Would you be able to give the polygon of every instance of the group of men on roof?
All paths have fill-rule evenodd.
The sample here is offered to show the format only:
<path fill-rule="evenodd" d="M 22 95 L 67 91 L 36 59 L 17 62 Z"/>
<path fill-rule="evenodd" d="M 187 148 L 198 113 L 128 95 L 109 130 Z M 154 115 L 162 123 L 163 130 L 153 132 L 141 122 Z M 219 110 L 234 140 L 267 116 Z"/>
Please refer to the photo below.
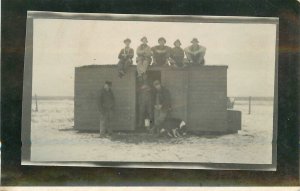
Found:
<path fill-rule="evenodd" d="M 138 77 L 142 77 L 146 72 L 149 66 L 170 66 L 180 68 L 186 67 L 190 65 L 204 65 L 205 63 L 204 57 L 206 52 L 206 48 L 199 44 L 198 38 L 193 38 L 191 42 L 193 44 L 183 49 L 181 47 L 181 43 L 178 38 L 174 43 L 174 47 L 172 48 L 166 45 L 166 39 L 162 37 L 158 39 L 158 45 L 151 48 L 148 44 L 148 41 L 146 37 L 142 37 L 141 40 L 141 45 L 137 48 L 136 52 L 137 56 L 136 58 L 137 68 Z M 120 52 L 118 56 L 119 60 L 118 64 L 119 70 L 119 78 L 126 74 L 127 67 L 133 64 L 134 50 L 130 46 L 131 40 L 127 38 L 124 41 L 125 46 Z"/>
<path fill-rule="evenodd" d="M 199 66 L 204 65 L 205 61 L 204 58 L 206 50 L 204 46 L 199 45 L 199 42 L 197 38 L 193 38 L 191 42 L 193 44 L 183 49 L 181 47 L 181 42 L 177 39 L 174 43 L 174 47 L 172 48 L 166 45 L 166 39 L 162 37 L 158 39 L 158 45 L 151 48 L 148 44 L 148 39 L 144 36 L 141 40 L 141 44 L 136 51 L 137 74 L 140 83 L 137 90 L 138 118 L 138 129 L 143 130 L 145 127 L 152 128 L 156 133 L 161 131 L 164 123 L 169 116 L 171 109 L 172 111 L 171 100 L 171 96 L 169 91 L 166 87 L 162 86 L 160 81 L 157 79 L 150 83 L 147 74 L 147 70 L 149 66 L 164 66 L 182 68 L 189 66 Z M 100 95 L 98 105 L 101 119 L 100 122 L 100 136 L 104 136 L 112 133 L 111 123 L 114 119 L 115 99 L 112 89 L 112 82 L 106 81 Z M 118 65 L 119 77 L 124 76 L 128 67 L 133 64 L 134 50 L 130 47 L 131 39 L 124 39 L 125 47 L 120 52 L 118 56 L 119 60 Z M 148 125 L 145 123 L 148 119 Z"/>

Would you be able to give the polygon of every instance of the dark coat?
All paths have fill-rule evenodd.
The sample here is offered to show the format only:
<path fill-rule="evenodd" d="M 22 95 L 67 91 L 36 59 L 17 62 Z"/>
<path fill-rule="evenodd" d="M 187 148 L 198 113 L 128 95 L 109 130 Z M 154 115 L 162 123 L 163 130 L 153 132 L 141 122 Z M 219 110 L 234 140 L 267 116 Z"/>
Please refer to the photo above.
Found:
<path fill-rule="evenodd" d="M 170 56 L 170 52 L 171 48 L 167 46 L 161 46 L 157 45 L 159 46 L 155 46 L 151 48 L 151 49 L 153 53 L 153 58 L 157 65 L 162 65 L 166 64 L 167 60 Z"/>
<path fill-rule="evenodd" d="M 101 91 L 100 96 L 98 100 L 99 101 L 98 104 L 98 108 L 100 112 L 105 112 L 114 110 L 115 104 L 115 100 L 114 95 L 111 89 L 108 90 L 108 91 L 103 88 Z"/>
<path fill-rule="evenodd" d="M 184 50 L 182 48 L 178 47 L 175 47 L 171 49 L 170 57 L 173 61 L 174 60 L 175 63 L 173 64 L 177 64 L 176 65 L 181 67 L 183 65 L 184 55 Z"/>
<path fill-rule="evenodd" d="M 153 96 L 153 92 L 152 88 L 148 85 L 141 85 L 138 89 L 138 103 L 141 104 L 146 103 L 150 103 L 152 106 Z"/>
<path fill-rule="evenodd" d="M 127 48 L 123 48 L 120 52 L 118 56 L 118 57 L 120 60 L 124 60 L 125 62 L 125 60 L 132 59 L 134 56 L 134 50 L 131 48 L 125 49 Z"/>
<path fill-rule="evenodd" d="M 158 105 L 158 104 L 162 105 L 162 110 L 167 111 L 171 109 L 171 96 L 169 90 L 162 86 L 160 90 L 156 90 L 155 88 L 154 93 L 154 97 L 153 95 L 154 102 L 153 100 L 154 105 Z"/>

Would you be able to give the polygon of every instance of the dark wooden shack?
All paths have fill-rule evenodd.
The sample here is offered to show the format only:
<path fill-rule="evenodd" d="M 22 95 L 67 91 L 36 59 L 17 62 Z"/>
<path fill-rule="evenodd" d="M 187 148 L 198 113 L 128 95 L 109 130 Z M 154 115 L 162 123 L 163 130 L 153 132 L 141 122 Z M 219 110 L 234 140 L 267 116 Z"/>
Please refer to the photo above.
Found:
<path fill-rule="evenodd" d="M 172 109 L 171 117 L 180 118 L 186 121 L 191 131 L 220 133 L 235 132 L 240 129 L 240 125 L 227 125 L 233 123 L 231 115 L 234 111 L 227 112 L 227 66 L 213 66 L 209 65 L 198 67 L 191 67 L 184 69 L 179 69 L 167 67 L 163 68 L 159 68 L 151 67 L 148 72 L 148 78 L 153 81 L 157 79 L 161 80 L 162 84 L 170 90 L 172 101 Z M 97 111 L 97 101 L 99 93 L 105 81 L 108 80 L 112 81 L 116 102 L 116 117 L 113 123 L 114 130 L 135 130 L 136 122 L 136 86 L 137 82 L 136 77 L 136 67 L 132 66 L 123 78 L 118 78 L 117 66 L 113 65 L 91 65 L 75 68 L 75 114 L 74 118 L 75 124 L 75 129 L 80 130 L 99 130 L 99 115 Z"/>

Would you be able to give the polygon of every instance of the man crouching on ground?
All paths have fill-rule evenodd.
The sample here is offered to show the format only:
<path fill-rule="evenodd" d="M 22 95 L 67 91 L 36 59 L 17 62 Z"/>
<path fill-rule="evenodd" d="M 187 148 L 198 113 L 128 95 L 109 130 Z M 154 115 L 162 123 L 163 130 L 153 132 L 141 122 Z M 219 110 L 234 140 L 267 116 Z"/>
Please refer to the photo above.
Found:
<path fill-rule="evenodd" d="M 100 137 L 105 137 L 106 133 L 111 134 L 112 132 L 112 130 L 111 123 L 113 119 L 115 102 L 114 95 L 111 89 L 112 83 L 113 82 L 107 81 L 106 81 L 101 92 L 100 96 L 98 102 L 99 100 L 98 106 L 100 114 Z"/>
<path fill-rule="evenodd" d="M 153 83 L 153 85 L 155 89 L 153 99 L 154 97 L 154 127 L 154 133 L 160 134 L 159 133 L 160 129 L 162 128 L 161 126 L 164 122 L 168 116 L 171 110 L 171 98 L 169 90 L 162 86 L 160 82 L 161 81 L 155 80 Z"/>

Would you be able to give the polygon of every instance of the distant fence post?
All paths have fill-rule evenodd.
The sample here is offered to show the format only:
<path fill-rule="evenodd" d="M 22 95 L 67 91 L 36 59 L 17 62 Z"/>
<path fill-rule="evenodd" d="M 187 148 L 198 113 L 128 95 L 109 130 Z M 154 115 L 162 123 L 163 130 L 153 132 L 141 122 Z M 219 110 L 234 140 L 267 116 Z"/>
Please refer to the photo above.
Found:
<path fill-rule="evenodd" d="M 249 96 L 249 109 L 248 114 L 251 114 L 251 96 Z"/>
<path fill-rule="evenodd" d="M 37 95 L 35 93 L 35 101 L 36 105 L 35 110 L 37 113 L 38 109 L 38 104 L 37 99 Z"/>

